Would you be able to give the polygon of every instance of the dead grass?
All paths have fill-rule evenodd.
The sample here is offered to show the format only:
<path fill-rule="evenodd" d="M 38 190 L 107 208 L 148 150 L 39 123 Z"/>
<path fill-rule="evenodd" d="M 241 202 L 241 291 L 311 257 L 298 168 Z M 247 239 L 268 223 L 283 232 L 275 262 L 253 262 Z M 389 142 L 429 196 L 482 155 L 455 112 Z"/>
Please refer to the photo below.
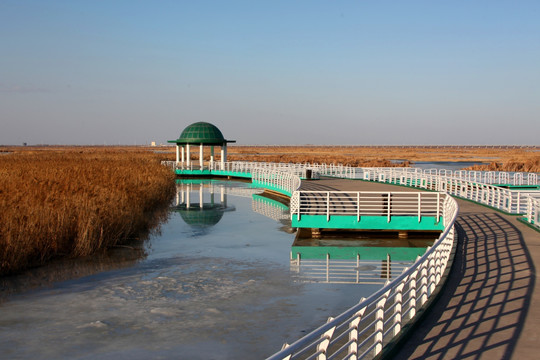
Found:
<path fill-rule="evenodd" d="M 407 166 L 416 161 L 448 161 L 481 162 L 491 164 L 480 168 L 485 170 L 516 171 L 526 171 L 539 172 L 540 146 L 523 148 L 513 147 L 438 146 L 243 146 L 236 145 L 228 147 L 228 160 L 235 161 L 284 162 L 301 163 L 332 163 L 348 165 L 369 167 L 374 166 Z M 168 156 L 169 160 L 174 160 L 174 148 L 162 148 L 172 154 Z M 204 157 L 209 158 L 209 150 L 207 149 Z"/>
<path fill-rule="evenodd" d="M 105 248 L 124 243 L 139 236 L 156 224 L 156 211 L 167 206 L 174 193 L 174 174 L 168 169 L 160 165 L 160 155 L 135 148 L 75 148 L 11 148 L 6 150 L 14 152 L 0 156 L 0 252 L 0 274 L 10 273 L 32 266 L 41 264 L 52 258 L 60 256 L 76 257 L 88 255 Z"/>

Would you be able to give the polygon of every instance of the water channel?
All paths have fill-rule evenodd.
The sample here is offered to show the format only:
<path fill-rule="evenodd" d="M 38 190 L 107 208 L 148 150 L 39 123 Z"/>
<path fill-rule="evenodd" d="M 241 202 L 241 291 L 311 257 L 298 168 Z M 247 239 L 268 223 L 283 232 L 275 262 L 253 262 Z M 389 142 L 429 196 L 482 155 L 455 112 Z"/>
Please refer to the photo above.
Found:
<path fill-rule="evenodd" d="M 138 244 L 115 249 L 106 254 L 85 259 L 55 263 L 2 281 L 0 309 L 0 358 L 21 359 L 198 359 L 261 359 L 279 350 L 284 342 L 293 341 L 325 322 L 328 316 L 337 315 L 383 285 L 382 273 L 390 274 L 388 264 L 380 261 L 367 265 L 353 265 L 349 270 L 357 275 L 361 271 L 376 280 L 363 285 L 350 281 L 326 281 L 324 274 L 314 275 L 290 258 L 294 237 L 288 218 L 288 209 L 278 202 L 258 195 L 263 190 L 252 188 L 249 183 L 208 180 L 194 180 L 178 184 L 178 193 L 167 219 L 156 233 Z M 361 246 L 361 239 L 355 239 L 354 246 Z M 402 261 L 393 265 L 398 267 L 407 263 Z"/>

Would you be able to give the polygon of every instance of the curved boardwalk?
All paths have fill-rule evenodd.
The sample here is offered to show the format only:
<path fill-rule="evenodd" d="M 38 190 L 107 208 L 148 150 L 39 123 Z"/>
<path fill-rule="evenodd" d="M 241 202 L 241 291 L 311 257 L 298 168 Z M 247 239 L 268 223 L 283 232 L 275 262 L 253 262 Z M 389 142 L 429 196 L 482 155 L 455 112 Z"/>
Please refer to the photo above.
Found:
<path fill-rule="evenodd" d="M 460 211 L 456 225 L 459 241 L 452 271 L 440 298 L 429 311 L 394 358 L 405 359 L 540 359 L 540 292 L 536 283 L 536 264 L 540 264 L 540 234 L 518 221 L 516 216 L 509 216 L 495 210 L 463 200 L 458 200 Z M 302 190 L 401 191 L 419 191 L 403 187 L 361 181 L 332 179 L 315 181 L 302 181 Z"/>

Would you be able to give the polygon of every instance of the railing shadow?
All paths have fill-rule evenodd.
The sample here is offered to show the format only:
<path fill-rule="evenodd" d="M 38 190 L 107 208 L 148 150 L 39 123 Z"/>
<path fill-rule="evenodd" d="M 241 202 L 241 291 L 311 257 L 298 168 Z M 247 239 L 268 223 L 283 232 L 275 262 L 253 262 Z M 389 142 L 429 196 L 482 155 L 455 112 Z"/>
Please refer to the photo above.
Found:
<path fill-rule="evenodd" d="M 499 214 L 494 213 L 466 213 L 458 217 L 456 224 L 459 241 L 453 268 L 445 288 L 441 297 L 418 326 L 411 337 L 393 359 L 477 359 L 481 358 L 510 359 L 518 341 L 530 304 L 535 283 L 534 266 L 520 230 Z"/>

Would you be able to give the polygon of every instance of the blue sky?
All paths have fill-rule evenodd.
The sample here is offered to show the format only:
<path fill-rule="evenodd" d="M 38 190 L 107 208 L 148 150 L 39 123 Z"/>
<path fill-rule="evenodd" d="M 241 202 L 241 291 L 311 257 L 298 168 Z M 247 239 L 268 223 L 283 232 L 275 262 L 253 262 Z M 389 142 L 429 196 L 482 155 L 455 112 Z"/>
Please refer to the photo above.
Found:
<path fill-rule="evenodd" d="M 141 144 L 176 139 L 185 126 L 201 120 L 216 124 L 227 137 L 241 144 L 540 144 L 540 1 L 152 1 L 46 1 L 0 0 L 0 144 Z"/>

